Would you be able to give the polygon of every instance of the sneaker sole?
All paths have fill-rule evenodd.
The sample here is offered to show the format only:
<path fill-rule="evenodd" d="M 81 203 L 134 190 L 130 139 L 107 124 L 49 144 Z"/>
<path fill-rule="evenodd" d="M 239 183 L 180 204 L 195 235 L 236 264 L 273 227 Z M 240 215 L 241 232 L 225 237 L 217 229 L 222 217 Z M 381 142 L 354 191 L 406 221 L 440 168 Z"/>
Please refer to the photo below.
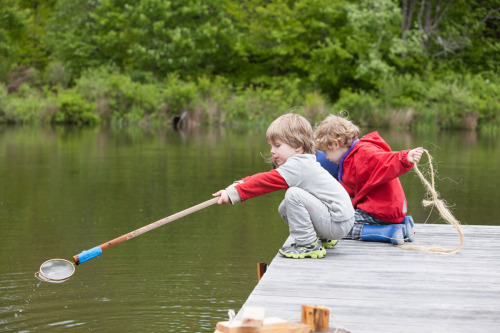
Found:
<path fill-rule="evenodd" d="M 338 244 L 338 241 L 333 244 L 329 243 L 323 243 L 323 247 L 326 249 L 330 249 L 334 247 Z"/>
<path fill-rule="evenodd" d="M 279 253 L 287 258 L 299 259 L 303 259 L 307 257 L 313 259 L 318 259 L 323 258 L 326 254 L 326 250 L 324 249 L 314 251 L 309 253 L 293 254 L 285 253 L 281 251 L 281 249 L 280 248 Z"/>

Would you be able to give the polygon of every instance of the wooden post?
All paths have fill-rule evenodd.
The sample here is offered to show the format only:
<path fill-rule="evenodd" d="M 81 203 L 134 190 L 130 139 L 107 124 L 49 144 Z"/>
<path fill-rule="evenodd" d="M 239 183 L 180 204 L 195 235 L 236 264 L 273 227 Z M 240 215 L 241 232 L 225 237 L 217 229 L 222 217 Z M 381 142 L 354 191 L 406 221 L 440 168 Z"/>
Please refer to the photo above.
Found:
<path fill-rule="evenodd" d="M 327 331 L 329 327 L 329 309 L 323 306 L 315 305 L 302 305 L 302 323 L 312 326 L 312 331 L 316 332 L 317 331 Z"/>
<path fill-rule="evenodd" d="M 264 274 L 267 269 L 267 264 L 264 262 L 259 262 L 261 263 L 257 263 L 257 269 L 258 277 L 258 281 L 260 281 L 260 280 Z"/>

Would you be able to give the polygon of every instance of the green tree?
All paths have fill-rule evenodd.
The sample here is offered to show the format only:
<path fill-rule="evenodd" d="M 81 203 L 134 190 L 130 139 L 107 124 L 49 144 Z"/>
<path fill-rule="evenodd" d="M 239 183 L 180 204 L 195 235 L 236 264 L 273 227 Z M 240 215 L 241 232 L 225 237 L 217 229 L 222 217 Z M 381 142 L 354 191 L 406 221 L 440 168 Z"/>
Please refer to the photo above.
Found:
<path fill-rule="evenodd" d="M 28 11 L 20 8 L 15 0 L 3 0 L 0 9 L 0 78 L 3 78 L 18 58 L 21 38 L 24 36 L 27 24 Z"/>
<path fill-rule="evenodd" d="M 103 59 L 99 57 L 100 53 L 98 48 L 94 41 L 96 30 L 95 28 L 96 24 L 93 18 L 93 14 L 99 3 L 99 0 L 66 0 L 57 2 L 49 21 L 46 34 L 47 42 L 53 53 L 53 57 L 63 63 L 66 68 L 70 71 L 74 78 L 79 77 L 82 72 L 87 68 L 96 67 L 102 63 Z"/>
<path fill-rule="evenodd" d="M 235 33 L 230 20 L 226 18 L 223 9 L 225 1 L 177 0 L 172 1 L 154 0 L 133 1 L 115 0 L 89 1 L 69 0 L 58 3 L 52 31 L 54 46 L 60 57 L 64 59 L 77 74 L 82 72 L 83 68 L 105 65 L 115 66 L 126 71 L 149 71 L 160 77 L 177 70 L 183 76 L 215 73 L 224 70 L 231 58 L 230 44 Z M 74 19 L 67 20 L 68 15 Z"/>
<path fill-rule="evenodd" d="M 401 28 L 403 41 L 407 42 L 412 37 L 418 37 L 420 43 L 427 58 L 428 63 L 435 63 L 434 70 L 437 67 L 465 72 L 499 71 L 499 63 L 497 54 L 500 49 L 500 1 L 496 0 L 475 1 L 455 0 L 401 0 L 402 21 Z"/>
<path fill-rule="evenodd" d="M 34 67 L 38 69 L 44 69 L 50 58 L 50 48 L 46 41 L 46 35 L 45 31 L 48 20 L 53 11 L 56 0 L 48 0 L 44 1 L 32 0 L 18 0 L 19 6 L 25 10 L 28 14 L 27 19 L 27 27 L 24 34 L 20 39 L 20 51 L 18 55 L 17 64 L 24 67 Z"/>
<path fill-rule="evenodd" d="M 318 89 L 336 99 L 341 89 L 351 87 L 358 89 L 373 89 L 381 79 L 396 71 L 402 49 L 399 40 L 401 20 L 401 10 L 393 0 L 345 1 L 303 0 L 295 1 L 279 0 L 270 2 L 261 0 L 251 0 L 232 4 L 229 9 L 241 33 L 236 49 L 245 64 L 239 71 L 239 77 L 246 77 L 246 81 L 258 84 L 269 82 L 269 76 L 277 76 L 301 79 L 309 89 Z"/>
<path fill-rule="evenodd" d="M 354 77 L 362 84 L 360 88 L 369 89 L 375 86 L 381 80 L 395 73 L 395 67 L 391 57 L 394 51 L 394 45 L 397 41 L 401 19 L 401 13 L 399 7 L 391 0 L 367 0 L 346 5 L 348 26 L 351 27 L 350 34 L 347 38 L 347 43 L 346 48 L 350 50 L 355 56 L 356 61 L 351 64 L 354 68 Z"/>
<path fill-rule="evenodd" d="M 171 72 L 177 71 L 182 78 L 191 75 L 215 74 L 227 70 L 227 65 L 231 66 L 232 58 L 232 50 L 231 46 L 236 34 L 235 29 L 224 11 L 224 5 L 226 1 L 220 0 L 212 1 L 190 0 L 165 1 L 157 0 L 147 0 L 125 6 L 124 15 L 126 25 L 131 26 L 126 36 L 126 52 L 131 62 L 141 70 L 151 71 L 163 76 Z M 111 11 L 102 9 L 103 15 Z"/>
<path fill-rule="evenodd" d="M 343 7 L 343 1 L 302 0 L 296 1 L 279 0 L 270 2 L 259 0 L 252 0 L 244 2 L 234 3 L 227 7 L 240 33 L 235 48 L 238 56 L 241 60 L 241 66 L 236 69 L 235 76 L 242 79 L 244 83 L 265 86 L 272 82 L 272 77 L 283 77 L 293 80 L 297 78 L 304 82 L 303 86 L 310 86 L 309 90 L 320 89 L 324 91 L 334 92 L 345 78 L 350 77 L 352 55 L 351 51 L 345 48 L 345 41 L 349 28 L 346 28 L 346 16 Z"/>
<path fill-rule="evenodd" d="M 466 42 L 460 52 L 456 52 L 448 55 L 447 62 L 453 70 L 463 73 L 475 73 L 477 74 L 487 72 L 496 73 L 500 73 L 500 59 L 498 55 L 500 52 L 500 0 L 482 0 L 480 1 L 465 1 L 457 4 L 454 8 L 454 19 L 457 32 Z"/>

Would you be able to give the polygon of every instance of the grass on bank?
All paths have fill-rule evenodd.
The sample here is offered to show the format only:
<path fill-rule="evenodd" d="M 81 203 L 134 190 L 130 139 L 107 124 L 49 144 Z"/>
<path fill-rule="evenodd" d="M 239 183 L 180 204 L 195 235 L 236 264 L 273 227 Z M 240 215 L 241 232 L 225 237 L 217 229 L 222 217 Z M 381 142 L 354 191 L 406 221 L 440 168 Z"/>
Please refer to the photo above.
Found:
<path fill-rule="evenodd" d="M 119 125 L 145 125 L 169 123 L 175 115 L 187 114 L 193 125 L 228 125 L 242 123 L 267 123 L 285 111 L 293 110 L 303 114 L 314 123 L 322 119 L 328 114 L 346 110 L 353 121 L 364 127 L 385 127 L 459 129 L 477 129 L 495 133 L 500 124 L 500 80 L 496 77 L 451 74 L 438 80 L 432 77 L 423 78 L 404 75 L 386 78 L 374 91 L 342 90 L 338 101 L 331 102 L 319 92 L 303 87 L 298 79 L 269 80 L 267 86 L 238 87 L 222 77 L 203 77 L 185 82 L 173 73 L 161 81 L 155 80 L 145 74 L 125 74 L 104 68 L 86 71 L 70 88 L 63 76 L 47 79 L 32 69 L 18 85 L 0 83 L 0 123 L 44 124 L 51 123 L 90 125 L 104 123 Z"/>

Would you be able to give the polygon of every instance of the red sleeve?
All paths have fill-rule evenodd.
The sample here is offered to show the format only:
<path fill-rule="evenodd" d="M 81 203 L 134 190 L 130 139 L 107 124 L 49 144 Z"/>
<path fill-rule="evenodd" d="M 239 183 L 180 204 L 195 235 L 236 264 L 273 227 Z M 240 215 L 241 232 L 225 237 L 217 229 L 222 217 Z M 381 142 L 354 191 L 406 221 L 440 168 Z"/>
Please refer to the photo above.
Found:
<path fill-rule="evenodd" d="M 413 166 L 413 164 L 407 160 L 407 155 L 410 150 L 396 151 L 384 151 L 372 148 L 365 151 L 362 157 L 366 164 L 364 171 L 368 174 L 363 175 L 358 173 L 358 177 L 368 180 L 366 182 L 372 186 L 376 186 L 392 180 L 408 172 Z"/>
<path fill-rule="evenodd" d="M 279 190 L 286 189 L 289 187 L 284 178 L 280 175 L 278 171 L 274 170 L 269 170 L 271 171 L 256 174 L 251 176 L 245 177 L 243 180 L 244 182 L 235 186 L 240 196 L 242 201 L 258 196 Z"/>
<path fill-rule="evenodd" d="M 413 166 L 413 164 L 407 160 L 407 155 L 410 150 L 398 151 L 383 151 L 375 148 L 364 150 L 362 155 L 358 156 L 357 162 L 358 166 L 362 164 L 364 167 L 357 167 L 356 169 L 354 194 L 355 194 L 352 202 L 354 207 L 374 189 L 381 185 L 389 182 L 397 178 L 410 170 Z"/>

